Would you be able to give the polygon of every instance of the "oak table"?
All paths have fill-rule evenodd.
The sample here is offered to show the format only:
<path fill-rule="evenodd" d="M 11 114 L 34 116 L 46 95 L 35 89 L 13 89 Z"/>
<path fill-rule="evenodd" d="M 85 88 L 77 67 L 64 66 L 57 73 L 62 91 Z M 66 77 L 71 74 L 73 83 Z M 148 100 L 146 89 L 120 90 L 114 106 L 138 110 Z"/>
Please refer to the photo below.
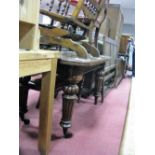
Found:
<path fill-rule="evenodd" d="M 55 79 L 56 77 L 57 60 L 59 57 L 59 52 L 57 51 L 52 51 L 40 50 L 30 51 L 20 50 L 19 55 L 19 77 L 22 77 L 29 76 L 42 73 L 41 95 L 40 98 L 40 108 L 39 127 L 39 140 L 38 144 L 39 150 L 41 155 L 47 155 L 49 150 L 52 130 L 52 109 L 54 98 Z"/>

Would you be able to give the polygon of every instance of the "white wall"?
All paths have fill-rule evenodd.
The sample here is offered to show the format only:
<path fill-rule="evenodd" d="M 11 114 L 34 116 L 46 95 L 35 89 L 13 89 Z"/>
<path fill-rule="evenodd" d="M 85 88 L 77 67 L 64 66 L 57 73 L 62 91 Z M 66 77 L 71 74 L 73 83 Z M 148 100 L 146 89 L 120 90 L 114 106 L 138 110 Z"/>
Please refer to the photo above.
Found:
<path fill-rule="evenodd" d="M 122 32 L 123 31 L 122 33 L 126 34 L 130 34 L 134 36 L 132 37 L 135 37 L 135 25 L 129 24 L 125 24 L 124 23 L 123 28 Z"/>
<path fill-rule="evenodd" d="M 124 17 L 123 32 L 121 33 L 125 33 L 132 34 L 134 37 L 135 35 L 135 9 L 127 8 L 122 8 L 123 13 Z"/>
<path fill-rule="evenodd" d="M 134 26 L 135 22 L 135 9 L 126 8 L 122 8 L 122 10 L 124 17 L 124 23 L 127 24 L 133 24 Z"/>
<path fill-rule="evenodd" d="M 135 0 L 110 0 L 110 3 L 113 4 L 120 4 L 121 6 L 124 18 L 123 32 L 121 33 L 125 33 L 132 34 L 134 37 L 135 35 Z"/>

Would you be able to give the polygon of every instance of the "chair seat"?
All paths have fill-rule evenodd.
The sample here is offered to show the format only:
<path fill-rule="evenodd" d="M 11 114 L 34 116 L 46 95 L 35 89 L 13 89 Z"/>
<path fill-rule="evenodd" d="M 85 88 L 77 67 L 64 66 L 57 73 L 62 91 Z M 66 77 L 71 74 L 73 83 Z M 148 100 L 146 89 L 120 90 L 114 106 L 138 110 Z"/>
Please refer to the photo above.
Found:
<path fill-rule="evenodd" d="M 72 66 L 87 67 L 91 67 L 99 65 L 104 63 L 109 60 L 110 60 L 110 57 L 106 56 L 94 57 L 89 54 L 89 58 L 85 59 L 76 57 L 69 57 L 65 55 L 61 55 L 60 60 L 60 64 L 62 64 Z"/>

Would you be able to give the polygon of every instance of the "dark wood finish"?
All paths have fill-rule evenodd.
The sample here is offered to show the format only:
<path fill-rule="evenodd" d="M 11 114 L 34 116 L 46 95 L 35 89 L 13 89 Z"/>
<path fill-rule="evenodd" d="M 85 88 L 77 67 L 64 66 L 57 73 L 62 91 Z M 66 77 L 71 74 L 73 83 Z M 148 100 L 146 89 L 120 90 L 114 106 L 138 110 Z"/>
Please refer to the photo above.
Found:
<path fill-rule="evenodd" d="M 103 70 L 101 70 L 97 71 L 96 75 L 95 88 L 95 94 L 94 92 L 95 100 L 95 104 L 97 104 L 98 97 L 102 96 L 101 101 L 102 103 L 103 99 L 103 92 L 102 88 L 103 90 L 104 78 L 104 67 Z"/>
<path fill-rule="evenodd" d="M 64 89 L 63 102 L 62 119 L 60 123 L 63 129 L 65 139 L 66 138 L 68 138 L 72 136 L 73 135 L 68 132 L 68 128 L 72 127 L 71 126 L 71 114 L 73 109 L 74 103 L 77 98 L 78 93 L 78 89 L 79 89 L 78 85 L 81 81 L 83 83 L 84 78 L 86 74 L 93 72 L 91 71 L 96 72 L 98 79 L 96 79 L 96 87 L 95 94 L 96 102 L 99 96 L 100 95 L 97 95 L 102 93 L 101 89 L 103 82 L 103 78 L 102 74 L 104 69 L 105 62 L 106 62 L 108 58 L 103 57 L 105 58 L 97 65 L 95 64 L 99 62 L 94 63 L 91 59 L 92 63 L 90 65 L 88 62 L 87 66 L 85 65 L 84 67 L 84 64 L 86 64 L 85 60 L 82 65 L 82 61 L 81 63 L 80 66 L 75 63 L 74 59 L 70 59 L 70 61 L 68 57 L 68 60 L 62 58 L 59 62 L 57 73 L 63 84 L 64 82 Z M 78 97 L 80 101 L 81 92 Z M 73 63 L 71 63 L 67 62 L 69 61 Z M 62 71 L 63 69 L 63 73 Z"/>
<path fill-rule="evenodd" d="M 71 126 L 71 122 L 73 107 L 74 102 L 77 98 L 78 90 L 79 90 L 78 85 L 69 83 L 67 86 L 64 86 L 63 102 L 62 111 L 62 115 L 63 113 L 62 118 L 60 124 L 63 129 L 64 136 L 65 138 L 69 138 L 72 137 L 72 133 L 69 133 L 68 130 Z"/>
<path fill-rule="evenodd" d="M 125 60 L 124 60 L 120 58 L 117 59 L 116 68 L 116 74 L 114 82 L 114 86 L 117 87 L 121 81 L 125 76 L 125 70 L 126 72 L 125 66 L 126 68 L 126 64 Z"/>
<path fill-rule="evenodd" d="M 19 113 L 20 119 L 25 123 L 23 124 L 28 125 L 30 122 L 30 120 L 26 118 L 25 119 L 25 114 L 28 110 L 27 108 L 27 104 L 28 90 L 29 90 L 28 87 L 28 82 L 30 79 L 30 77 L 23 77 L 25 78 L 20 78 L 19 81 Z"/>
<path fill-rule="evenodd" d="M 106 0 L 101 0 L 98 2 L 91 0 L 79 0 L 76 6 L 71 15 L 67 15 L 68 11 L 72 5 L 69 0 L 59 1 L 57 4 L 59 5 L 57 7 L 53 7 L 56 1 L 52 0 L 48 5 L 47 3 L 48 9 L 41 9 L 40 13 L 47 16 L 51 18 L 51 25 L 40 25 L 41 33 L 41 38 L 40 42 L 43 48 L 59 48 L 62 53 L 61 57 L 58 62 L 57 74 L 56 91 L 63 89 L 64 93 L 63 95 L 62 118 L 60 124 L 63 129 L 64 137 L 69 138 L 73 135 L 67 131 L 71 126 L 72 110 L 73 112 L 74 103 L 77 98 L 79 88 L 78 86 L 83 79 L 88 73 L 92 73 L 92 76 L 96 75 L 96 79 L 91 82 L 95 84 L 94 92 L 95 104 L 96 104 L 99 96 L 102 96 L 101 100 L 103 100 L 103 93 L 102 89 L 104 80 L 103 75 L 105 63 L 110 57 L 101 56 L 99 52 L 97 47 L 97 43 L 100 26 L 106 15 Z M 85 37 L 89 38 L 87 43 L 79 42 Z M 46 133 L 46 135 L 40 135 L 45 142 L 45 139 L 49 140 Z M 78 29 L 82 30 L 82 35 L 78 36 Z M 80 15 L 80 11 L 84 11 L 84 15 L 82 18 Z M 59 28 L 54 27 L 56 23 L 59 23 Z M 48 123 L 46 122 L 42 122 L 42 127 Z M 95 36 L 91 35 L 95 28 Z M 46 108 L 42 104 L 41 109 Z M 41 102 L 43 102 L 43 98 L 41 96 Z M 55 12 L 51 10 L 56 8 Z M 82 90 L 82 84 L 81 87 Z M 79 97 L 80 100 L 80 94 Z M 50 108 L 50 106 L 47 107 Z"/>

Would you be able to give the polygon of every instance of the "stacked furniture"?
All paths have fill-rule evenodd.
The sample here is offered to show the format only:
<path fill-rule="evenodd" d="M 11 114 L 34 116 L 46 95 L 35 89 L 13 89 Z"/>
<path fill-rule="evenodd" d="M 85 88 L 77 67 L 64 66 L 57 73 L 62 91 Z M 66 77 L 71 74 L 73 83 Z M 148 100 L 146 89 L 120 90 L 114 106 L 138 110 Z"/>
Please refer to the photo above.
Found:
<path fill-rule="evenodd" d="M 22 49 L 39 49 L 39 28 L 38 30 L 39 14 L 38 10 L 40 7 L 40 2 L 37 0 L 38 1 L 26 0 L 20 0 L 19 3 L 19 48 Z"/>
<path fill-rule="evenodd" d="M 56 49 L 60 50 L 61 56 L 58 61 L 56 81 L 56 86 L 55 93 L 62 89 L 64 92 L 63 96 L 62 113 L 62 118 L 60 124 L 63 129 L 64 137 L 68 138 L 73 135 L 67 131 L 71 126 L 71 122 L 72 114 L 74 103 L 80 93 L 81 83 L 84 79 L 85 75 L 90 72 L 94 72 L 95 77 L 94 84 L 94 101 L 96 105 L 99 96 L 103 96 L 103 77 L 104 67 L 107 60 L 109 60 L 109 57 L 100 55 L 97 45 L 98 36 L 101 23 L 105 20 L 107 5 L 108 1 L 104 0 L 97 1 L 91 0 L 82 0 L 74 1 L 66 0 L 62 1 L 46 0 L 42 0 L 40 14 L 46 16 L 50 18 L 50 24 L 45 24 L 40 22 L 39 26 L 40 32 L 40 37 L 36 37 L 39 38 L 40 48 L 44 50 L 47 49 L 52 51 Z M 25 90 L 23 99 L 26 101 L 28 89 L 30 88 L 41 89 L 37 84 L 41 85 L 41 83 L 35 80 L 33 81 L 28 77 L 20 82 L 23 84 Z M 82 40 L 88 38 L 88 43 Z M 25 110 L 26 108 L 26 104 L 24 104 Z M 68 12 L 73 12 L 69 15 Z M 95 35 L 92 35 L 94 31 Z M 40 103 L 42 100 L 40 97 Z M 29 123 L 28 121 L 24 123 Z"/>
<path fill-rule="evenodd" d="M 111 4 L 109 7 L 108 12 L 108 16 L 110 20 L 109 37 L 115 40 L 116 40 L 117 44 L 117 48 L 116 65 L 116 71 L 114 83 L 114 86 L 117 87 L 118 85 L 124 77 L 125 64 L 125 60 L 120 57 L 119 57 L 118 53 L 119 53 L 120 44 L 121 36 L 123 25 L 124 18 L 123 17 L 122 11 L 120 5 L 116 4 Z"/>
<path fill-rule="evenodd" d="M 130 34 L 122 34 L 121 37 L 120 45 L 119 52 L 120 53 L 118 53 L 120 57 L 124 57 L 126 63 L 125 64 L 125 72 L 126 72 L 128 68 L 129 54 L 128 43 L 131 36 Z"/>
<path fill-rule="evenodd" d="M 38 74 L 42 74 L 42 80 L 40 98 L 40 106 L 39 129 L 39 141 L 38 146 L 41 155 L 47 155 L 50 147 L 50 143 L 52 130 L 52 108 L 54 96 L 55 81 L 56 75 L 57 64 L 57 60 L 59 56 L 59 52 L 55 51 L 39 50 L 39 29 L 38 25 L 39 21 L 39 15 L 40 1 L 38 0 L 32 1 L 34 0 L 20 0 L 19 3 L 20 10 L 19 15 L 19 49 L 20 47 L 19 56 L 19 82 L 20 80 L 19 87 L 19 114 L 21 119 L 25 124 L 29 124 L 29 120 L 25 118 L 25 114 L 27 111 L 27 107 L 26 102 L 27 104 L 28 88 L 28 83 L 31 77 L 32 76 Z"/>
<path fill-rule="evenodd" d="M 29 52 L 30 54 L 39 50 L 39 29 L 38 25 L 39 19 L 39 12 L 40 4 L 39 0 L 36 1 L 36 2 L 29 0 L 20 0 L 19 3 L 19 41 L 20 55 L 21 55 L 25 52 Z M 20 78 L 20 96 L 19 94 L 20 100 L 20 116 L 21 120 L 23 120 L 25 124 L 29 124 L 29 120 L 25 119 L 24 115 L 27 111 L 26 105 L 22 103 L 27 100 L 27 96 L 25 94 L 29 93 L 27 89 L 25 89 L 24 84 L 26 84 L 28 80 L 29 82 L 30 77 L 22 77 L 24 78 Z M 33 11 L 32 9 L 33 6 Z"/>
<path fill-rule="evenodd" d="M 109 6 L 107 10 L 107 15 L 105 20 L 102 24 L 100 30 L 101 38 L 99 42 L 98 43 L 101 55 L 111 56 L 111 60 L 106 63 L 104 74 L 104 84 L 105 82 L 104 88 L 105 96 L 108 89 L 114 86 L 116 87 L 124 76 L 124 60 L 120 59 L 118 55 L 120 43 L 121 34 L 122 30 L 123 22 L 123 17 L 120 5 L 113 4 L 109 4 Z"/>
<path fill-rule="evenodd" d="M 102 41 L 99 41 L 99 48 L 102 55 L 109 56 L 111 59 L 107 62 L 106 63 L 104 73 L 104 97 L 107 94 L 110 89 L 108 88 L 112 88 L 114 85 L 115 80 L 116 76 L 116 68 L 117 52 L 118 54 L 117 50 L 118 46 L 117 41 L 110 38 L 106 36 L 103 36 L 102 39 Z"/>
<path fill-rule="evenodd" d="M 119 49 L 119 53 L 126 54 L 127 53 L 127 49 L 129 38 L 132 36 L 129 34 L 122 34 L 121 36 L 120 47 Z"/>
<path fill-rule="evenodd" d="M 62 126 L 65 138 L 69 138 L 73 135 L 67 131 L 71 126 L 71 121 L 73 106 L 76 99 L 79 94 L 79 86 L 82 90 L 80 82 L 84 81 L 85 75 L 91 72 L 95 72 L 95 85 L 94 92 L 95 104 L 96 104 L 99 96 L 102 96 L 103 79 L 103 75 L 105 63 L 109 58 L 105 56 L 101 56 L 97 47 L 97 40 L 100 26 L 105 17 L 106 13 L 106 5 L 107 1 L 105 0 L 96 1 L 92 0 L 86 0 L 70 1 L 66 0 L 57 2 L 59 1 L 51 1 L 42 1 L 43 4 L 40 13 L 45 16 L 48 16 L 51 20 L 50 24 L 46 25 L 42 23 L 40 26 L 41 34 L 41 38 L 40 42 L 42 48 L 46 48 L 51 49 L 58 48 L 61 52 L 61 57 L 58 62 L 57 77 L 56 87 L 56 91 L 62 89 L 64 92 L 63 97 L 62 118 L 60 124 Z M 88 43 L 82 40 L 88 38 Z M 95 36 L 92 35 L 95 30 Z M 70 14 L 67 13 L 70 12 Z"/>

